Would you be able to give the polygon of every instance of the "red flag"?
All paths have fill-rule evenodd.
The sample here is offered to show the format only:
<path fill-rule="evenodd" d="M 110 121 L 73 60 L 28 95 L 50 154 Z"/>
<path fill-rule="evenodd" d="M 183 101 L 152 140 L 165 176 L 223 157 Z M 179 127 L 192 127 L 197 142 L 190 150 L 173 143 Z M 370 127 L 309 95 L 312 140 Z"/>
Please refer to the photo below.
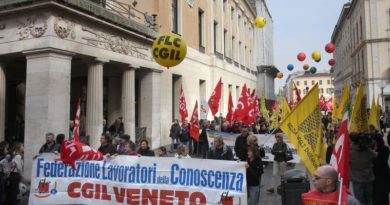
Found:
<path fill-rule="evenodd" d="M 80 141 L 79 136 L 80 119 L 80 99 L 79 97 L 77 104 L 77 108 L 76 115 L 74 123 L 73 132 L 73 139 L 78 142 Z"/>
<path fill-rule="evenodd" d="M 251 94 L 251 98 L 254 99 L 255 97 L 255 92 L 256 94 L 255 89 L 253 89 Z"/>
<path fill-rule="evenodd" d="M 245 83 L 242 89 L 241 94 L 242 95 L 240 95 L 238 103 L 234 113 L 234 119 L 238 122 L 242 122 L 243 118 L 247 115 L 248 111 L 248 103 L 247 88 Z"/>
<path fill-rule="evenodd" d="M 332 110 L 333 110 L 333 102 L 331 101 L 333 101 L 332 97 L 328 99 L 325 104 L 325 108 L 327 111 Z"/>
<path fill-rule="evenodd" d="M 74 170 L 75 168 L 75 161 L 80 160 L 92 160 L 99 161 L 104 159 L 104 157 L 102 153 L 96 150 L 91 148 L 91 147 L 80 142 L 75 140 L 66 140 L 62 143 L 61 148 L 61 155 L 59 160 L 66 164 L 70 164 Z"/>
<path fill-rule="evenodd" d="M 248 106 L 246 115 L 244 117 L 242 121 L 242 122 L 245 123 L 243 124 L 248 126 L 256 121 L 256 114 L 255 116 L 256 105 L 254 101 L 250 106 Z"/>
<path fill-rule="evenodd" d="M 348 186 L 349 163 L 350 144 L 349 143 L 348 123 L 348 119 L 346 116 L 348 116 L 348 112 L 344 113 L 344 117 L 337 134 L 337 140 L 333 150 L 331 158 L 330 163 L 338 172 L 340 177 L 343 178 L 343 185 Z"/>
<path fill-rule="evenodd" d="M 208 101 L 209 107 L 211 111 L 213 116 L 218 112 L 220 100 L 221 98 L 221 94 L 222 84 L 221 77 L 215 88 L 213 92 Z"/>
<path fill-rule="evenodd" d="M 186 106 L 186 102 L 184 94 L 183 87 L 181 86 L 180 94 L 180 98 L 179 109 L 181 117 L 181 121 L 184 122 L 186 118 L 187 116 L 188 118 L 188 112 Z"/>
<path fill-rule="evenodd" d="M 325 108 L 325 99 L 323 95 L 321 95 L 319 99 L 320 109 L 323 110 L 321 109 Z"/>
<path fill-rule="evenodd" d="M 278 100 L 277 102 L 276 100 L 272 107 L 272 112 L 273 112 L 278 108 L 279 108 Z"/>
<path fill-rule="evenodd" d="M 228 112 L 226 116 L 227 127 L 231 127 L 233 123 L 233 111 L 234 113 L 233 106 L 233 102 L 231 92 L 229 92 L 228 110 Z"/>
<path fill-rule="evenodd" d="M 297 97 L 296 98 L 296 102 L 294 103 L 298 104 L 298 103 L 301 99 L 301 97 L 299 91 L 294 82 L 293 83 L 293 90 L 295 90 L 295 93 Z"/>
<path fill-rule="evenodd" d="M 195 105 L 190 122 L 190 133 L 191 137 L 195 139 L 197 141 L 199 141 L 199 129 L 198 112 L 198 102 L 196 101 Z"/>

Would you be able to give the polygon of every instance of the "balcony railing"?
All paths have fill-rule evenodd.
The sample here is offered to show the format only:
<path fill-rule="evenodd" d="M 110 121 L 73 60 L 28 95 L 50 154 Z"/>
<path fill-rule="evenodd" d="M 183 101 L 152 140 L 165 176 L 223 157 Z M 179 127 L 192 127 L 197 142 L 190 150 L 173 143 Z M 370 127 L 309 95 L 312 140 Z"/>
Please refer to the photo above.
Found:
<path fill-rule="evenodd" d="M 99 5 L 100 5 L 110 11 L 119 15 L 135 21 L 139 23 L 143 24 L 147 27 L 157 32 L 158 32 L 159 29 L 156 22 L 157 20 L 157 14 L 150 14 L 147 12 L 143 12 L 135 8 L 138 3 L 137 0 L 133 0 L 131 4 L 124 3 L 117 0 L 89 0 L 91 1 Z"/>

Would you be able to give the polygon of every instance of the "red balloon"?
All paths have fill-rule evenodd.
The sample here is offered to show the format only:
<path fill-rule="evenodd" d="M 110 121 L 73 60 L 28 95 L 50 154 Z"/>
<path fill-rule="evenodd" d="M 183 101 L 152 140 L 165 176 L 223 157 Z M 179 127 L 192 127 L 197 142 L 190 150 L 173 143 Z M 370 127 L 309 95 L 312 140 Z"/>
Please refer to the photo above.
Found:
<path fill-rule="evenodd" d="M 329 53 L 333 53 L 334 52 L 336 48 L 334 44 L 332 43 L 328 43 L 327 45 L 326 43 L 325 50 L 325 51 Z"/>
<path fill-rule="evenodd" d="M 328 62 L 328 63 L 330 66 L 334 66 L 336 63 L 335 59 L 330 59 Z"/>
<path fill-rule="evenodd" d="M 306 57 L 305 53 L 301 52 L 297 55 L 297 59 L 300 61 L 304 61 Z"/>

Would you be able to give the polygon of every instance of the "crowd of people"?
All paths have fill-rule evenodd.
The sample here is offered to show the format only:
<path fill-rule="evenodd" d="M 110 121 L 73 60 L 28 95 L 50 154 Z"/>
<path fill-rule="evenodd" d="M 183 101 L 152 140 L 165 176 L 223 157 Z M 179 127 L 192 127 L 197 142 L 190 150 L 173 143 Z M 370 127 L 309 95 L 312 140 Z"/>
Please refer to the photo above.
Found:
<path fill-rule="evenodd" d="M 285 173 L 288 160 L 287 155 L 287 145 L 283 140 L 284 135 L 278 128 L 270 129 L 271 122 L 258 115 L 255 123 L 250 126 L 246 126 L 241 123 L 235 122 L 229 128 L 224 118 L 220 117 L 212 121 L 200 120 L 200 131 L 199 140 L 195 141 L 190 135 L 190 127 L 187 121 L 180 123 L 176 119 L 172 124 L 170 131 L 171 145 L 168 150 L 164 145 L 156 150 L 150 150 L 148 139 L 142 139 L 136 143 L 131 140 L 129 135 L 123 133 L 123 125 L 119 119 L 109 127 L 105 126 L 105 132 L 101 135 L 99 151 L 106 157 L 114 157 L 118 155 L 167 157 L 172 156 L 178 158 L 189 158 L 193 157 L 218 160 L 238 160 L 246 162 L 248 205 L 258 204 L 262 174 L 265 163 L 261 160 L 265 155 L 264 146 L 258 144 L 256 134 L 274 133 L 275 139 L 271 152 L 274 156 L 272 177 L 272 181 L 266 191 L 272 194 L 279 182 L 280 177 Z M 390 149 L 385 143 L 384 136 L 390 114 L 387 107 L 381 116 L 381 130 L 376 129 L 371 125 L 368 133 L 351 133 L 350 172 L 350 179 L 354 196 L 357 200 L 355 204 L 351 198 L 351 204 L 373 205 L 389 205 L 390 173 L 388 162 Z M 28 183 L 23 176 L 23 161 L 24 147 L 22 143 L 15 143 L 11 145 L 4 140 L 0 145 L 0 205 L 7 204 L 16 204 L 23 192 L 23 183 Z M 337 180 L 331 167 L 319 167 L 313 178 L 315 188 L 322 193 L 326 193 L 334 188 L 334 184 Z M 322 121 L 325 139 L 328 144 L 326 162 L 329 163 L 330 157 L 335 141 L 338 126 L 333 122 L 331 113 L 323 114 Z M 46 141 L 37 152 L 59 154 L 61 150 L 61 144 L 67 137 L 63 134 L 46 133 Z M 214 130 L 224 132 L 239 133 L 233 149 L 225 144 L 223 137 L 214 137 L 210 148 L 207 130 Z M 316 175 L 325 175 L 330 176 L 327 182 L 319 182 L 322 178 Z"/>

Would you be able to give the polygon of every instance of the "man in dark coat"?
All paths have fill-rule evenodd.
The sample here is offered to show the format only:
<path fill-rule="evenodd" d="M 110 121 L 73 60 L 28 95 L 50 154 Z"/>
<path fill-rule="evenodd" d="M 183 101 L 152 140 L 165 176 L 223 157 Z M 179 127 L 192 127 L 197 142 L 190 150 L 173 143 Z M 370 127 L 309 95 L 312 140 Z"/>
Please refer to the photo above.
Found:
<path fill-rule="evenodd" d="M 248 127 L 242 127 L 241 134 L 236 139 L 234 149 L 237 157 L 242 161 L 246 161 L 248 157 L 247 153 L 248 149 L 247 138 L 249 135 L 249 131 Z"/>
<path fill-rule="evenodd" d="M 207 158 L 209 159 L 222 160 L 233 160 L 233 155 L 232 151 L 229 147 L 224 144 L 223 139 L 223 138 L 219 136 L 214 138 L 213 147 L 209 150 Z"/>
<path fill-rule="evenodd" d="M 180 127 L 179 122 L 176 118 L 170 129 L 171 146 L 170 151 L 173 152 L 175 148 L 175 144 L 177 145 L 180 135 L 181 128 Z"/>
<path fill-rule="evenodd" d="M 111 144 L 111 138 L 109 134 L 105 133 L 103 133 L 100 140 L 101 144 L 101 146 L 97 149 L 104 155 L 109 155 L 107 156 L 113 155 L 118 153 L 118 151 L 116 147 Z"/>

